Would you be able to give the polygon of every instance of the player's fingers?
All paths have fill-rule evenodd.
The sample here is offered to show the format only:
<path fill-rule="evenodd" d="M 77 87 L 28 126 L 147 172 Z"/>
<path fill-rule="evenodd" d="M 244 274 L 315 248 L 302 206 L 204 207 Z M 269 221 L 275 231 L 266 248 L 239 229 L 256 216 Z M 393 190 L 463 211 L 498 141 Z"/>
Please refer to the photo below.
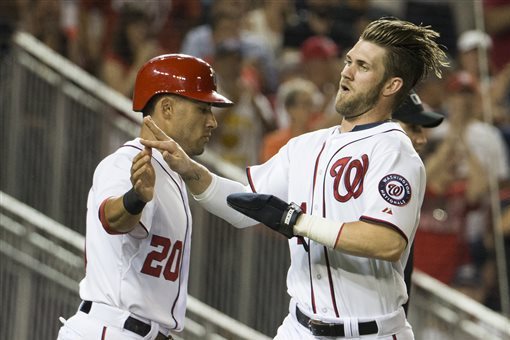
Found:
<path fill-rule="evenodd" d="M 134 157 L 132 162 L 135 163 L 139 161 L 142 158 L 146 156 L 150 156 L 149 157 L 152 155 L 152 151 L 150 147 L 146 147 L 141 151 Z"/>
<path fill-rule="evenodd" d="M 177 150 L 177 145 L 175 142 L 171 141 L 155 141 L 143 139 L 140 140 L 140 141 L 142 145 L 147 146 L 145 147 L 155 148 L 159 150 L 163 153 L 165 151 L 173 153 Z"/>
<path fill-rule="evenodd" d="M 137 181 L 141 179 L 147 178 L 151 179 L 154 178 L 154 170 L 151 164 L 147 163 L 136 169 L 135 169 L 132 174 L 132 182 L 133 182 Z"/>
<path fill-rule="evenodd" d="M 133 173 L 142 167 L 147 164 L 151 164 L 151 157 L 148 155 L 142 155 L 142 156 L 135 160 L 134 158 L 131 169 L 131 173 Z"/>
<path fill-rule="evenodd" d="M 153 134 L 156 139 L 160 141 L 172 140 L 171 138 L 158 127 L 154 121 L 150 116 L 146 116 L 144 119 L 144 125 L 148 127 Z"/>

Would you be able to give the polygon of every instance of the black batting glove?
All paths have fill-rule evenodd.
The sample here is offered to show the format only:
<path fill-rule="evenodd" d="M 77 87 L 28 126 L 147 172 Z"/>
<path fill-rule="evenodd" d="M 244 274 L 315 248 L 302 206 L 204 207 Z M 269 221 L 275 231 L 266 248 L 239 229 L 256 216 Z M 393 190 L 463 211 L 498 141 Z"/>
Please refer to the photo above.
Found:
<path fill-rule="evenodd" d="M 302 213 L 301 207 L 294 203 L 289 204 L 275 196 L 266 194 L 246 193 L 236 193 L 227 196 L 227 204 L 234 209 L 249 217 L 262 223 L 289 238 L 294 237 L 293 228 L 298 218 Z"/>

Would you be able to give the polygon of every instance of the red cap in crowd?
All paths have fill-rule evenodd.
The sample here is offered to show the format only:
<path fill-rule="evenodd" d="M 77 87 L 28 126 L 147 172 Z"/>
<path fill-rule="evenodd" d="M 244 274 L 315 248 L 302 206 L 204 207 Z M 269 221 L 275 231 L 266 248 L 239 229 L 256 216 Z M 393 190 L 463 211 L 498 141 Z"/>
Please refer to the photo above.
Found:
<path fill-rule="evenodd" d="M 302 61 L 306 61 L 320 59 L 327 59 L 335 57 L 339 55 L 339 49 L 336 43 L 331 39 L 327 37 L 323 36 L 312 36 L 304 41 L 301 46 L 301 55 Z"/>
<path fill-rule="evenodd" d="M 468 92 L 475 93 L 478 91 L 478 87 L 476 79 L 469 73 L 465 71 L 461 71 L 456 73 L 449 77 L 446 85 L 448 91 L 453 93 L 462 92 Z"/>

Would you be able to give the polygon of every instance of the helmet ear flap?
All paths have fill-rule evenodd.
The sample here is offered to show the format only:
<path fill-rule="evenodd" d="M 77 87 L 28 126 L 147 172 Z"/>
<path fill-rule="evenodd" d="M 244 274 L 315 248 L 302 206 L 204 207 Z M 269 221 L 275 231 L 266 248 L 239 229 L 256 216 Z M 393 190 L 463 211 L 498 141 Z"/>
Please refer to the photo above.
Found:
<path fill-rule="evenodd" d="M 133 111 L 143 111 L 147 114 L 145 107 L 155 94 L 171 93 L 199 101 L 210 103 L 214 106 L 230 106 L 234 104 L 231 101 L 217 92 L 215 72 L 209 64 L 199 58 L 183 54 L 168 54 L 154 57 L 142 66 L 137 75 L 133 95 Z"/>

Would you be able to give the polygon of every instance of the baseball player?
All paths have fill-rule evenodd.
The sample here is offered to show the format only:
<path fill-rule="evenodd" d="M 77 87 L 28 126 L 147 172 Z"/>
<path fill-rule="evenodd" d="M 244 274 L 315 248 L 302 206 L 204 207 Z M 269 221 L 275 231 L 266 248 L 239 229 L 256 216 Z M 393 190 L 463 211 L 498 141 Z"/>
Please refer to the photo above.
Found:
<path fill-rule="evenodd" d="M 276 339 L 354 338 L 371 339 L 414 339 L 413 331 L 406 319 L 402 306 L 407 300 L 403 272 L 419 219 L 419 213 L 425 191 L 425 172 L 423 164 L 400 125 L 390 120 L 391 114 L 415 85 L 431 71 L 440 76 L 442 67 L 448 64 L 446 56 L 435 41 L 439 34 L 431 29 L 388 17 L 369 23 L 356 44 L 347 52 L 336 99 L 336 110 L 342 117 L 341 125 L 305 134 L 291 139 L 278 153 L 265 163 L 247 168 L 248 186 L 219 177 L 187 156 L 182 148 L 162 132 L 151 118 L 144 122 L 157 140 L 141 140 L 143 145 L 161 150 L 169 166 L 181 174 L 194 198 L 205 208 L 240 228 L 260 222 L 289 238 L 291 264 L 287 278 L 288 293 L 291 297 L 289 313 L 278 330 Z"/>
<path fill-rule="evenodd" d="M 59 340 L 76 339 L 171 339 L 170 333 L 183 330 L 186 305 L 192 219 L 185 185 L 182 178 L 167 165 L 159 151 L 143 146 L 138 138 L 126 143 L 102 161 L 95 170 L 87 204 L 86 251 L 86 274 L 80 285 L 80 296 L 83 300 L 76 314 L 63 323 L 58 336 Z M 133 99 L 133 109 L 152 119 L 190 155 L 201 154 L 217 123 L 211 111 L 211 106 L 229 106 L 233 102 L 216 92 L 214 70 L 204 60 L 181 54 L 166 54 L 151 59 L 139 70 L 135 84 Z M 151 133 L 146 127 L 142 127 L 140 137 L 151 138 Z"/>
<path fill-rule="evenodd" d="M 441 124 L 444 118 L 442 114 L 430 111 L 426 111 L 423 106 L 420 98 L 414 90 L 411 90 L 411 92 L 401 105 L 393 112 L 392 118 L 398 121 L 403 129 L 410 138 L 414 148 L 418 153 L 422 152 L 427 143 L 427 139 L 425 133 L 424 128 L 434 128 Z M 414 244 L 411 244 L 410 252 L 407 263 L 404 269 L 404 278 L 407 288 L 408 300 L 403 306 L 404 309 L 407 315 L 411 290 L 411 280 L 414 264 Z"/>

